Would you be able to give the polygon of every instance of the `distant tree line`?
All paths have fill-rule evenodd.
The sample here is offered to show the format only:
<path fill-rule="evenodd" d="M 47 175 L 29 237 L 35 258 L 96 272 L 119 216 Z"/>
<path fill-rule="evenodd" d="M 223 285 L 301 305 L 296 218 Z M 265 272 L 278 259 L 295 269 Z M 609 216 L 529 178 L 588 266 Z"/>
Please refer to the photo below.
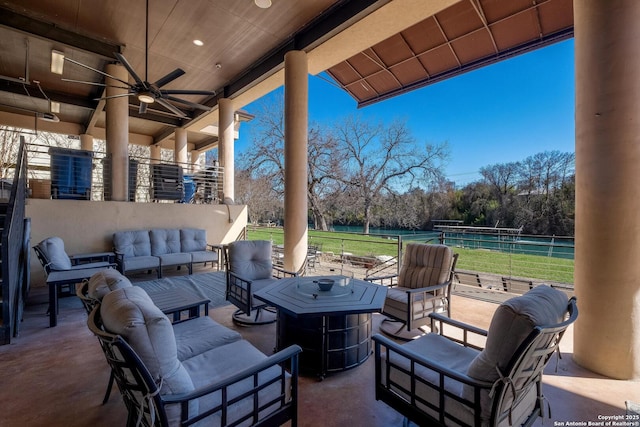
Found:
<path fill-rule="evenodd" d="M 518 162 L 498 163 L 480 168 L 481 179 L 456 189 L 453 182 L 446 180 L 442 173 L 449 156 L 448 144 L 417 143 L 404 122 L 396 120 L 390 124 L 376 123 L 353 115 L 333 124 L 331 128 L 313 123 L 309 125 L 308 144 L 308 179 L 309 221 L 317 229 L 328 230 L 333 225 L 361 226 L 364 233 L 368 233 L 370 227 L 398 228 L 412 230 L 431 230 L 434 220 L 460 220 L 469 225 L 523 228 L 525 234 L 560 235 L 572 236 L 574 232 L 575 154 L 556 151 L 541 152 Z M 236 171 L 236 202 L 248 205 L 250 223 L 283 223 L 284 158 L 284 127 L 281 100 L 263 104 L 264 111 L 256 117 L 258 127 L 250 149 L 240 157 Z"/>

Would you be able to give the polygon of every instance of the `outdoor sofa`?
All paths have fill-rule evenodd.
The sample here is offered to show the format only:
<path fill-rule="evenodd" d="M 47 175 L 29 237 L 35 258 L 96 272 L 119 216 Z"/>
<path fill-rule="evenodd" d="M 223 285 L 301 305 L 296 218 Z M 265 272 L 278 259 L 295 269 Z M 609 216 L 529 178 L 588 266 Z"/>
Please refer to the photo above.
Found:
<path fill-rule="evenodd" d="M 170 266 L 186 266 L 191 275 L 193 264 L 211 262 L 217 266 L 220 254 L 220 247 L 207 243 L 206 230 L 190 228 L 173 229 L 173 228 L 159 229 L 118 231 L 113 234 L 113 243 L 118 269 L 123 275 L 133 271 L 148 270 L 156 270 L 158 279 L 162 277 L 162 268 Z"/>

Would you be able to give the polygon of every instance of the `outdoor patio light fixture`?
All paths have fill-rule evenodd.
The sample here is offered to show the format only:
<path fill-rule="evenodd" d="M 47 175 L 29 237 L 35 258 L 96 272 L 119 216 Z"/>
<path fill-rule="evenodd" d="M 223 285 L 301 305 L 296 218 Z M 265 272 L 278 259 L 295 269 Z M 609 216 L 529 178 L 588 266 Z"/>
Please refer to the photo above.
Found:
<path fill-rule="evenodd" d="M 137 95 L 139 101 L 147 104 L 151 104 L 154 103 L 155 99 L 152 94 L 151 94 L 148 92 L 144 92 Z"/>
<path fill-rule="evenodd" d="M 204 45 L 204 42 L 202 40 L 196 39 L 194 41 L 193 39 L 193 44 L 200 47 Z"/>
<path fill-rule="evenodd" d="M 49 111 L 52 113 L 60 113 L 60 103 L 55 101 L 49 101 Z"/>
<path fill-rule="evenodd" d="M 51 55 L 51 72 L 56 74 L 63 75 L 64 57 L 65 59 L 64 53 L 56 50 L 52 50 Z"/>
<path fill-rule="evenodd" d="M 270 0 L 254 0 L 254 2 L 256 5 L 257 6 L 264 9 L 268 8 L 272 5 L 272 1 Z"/>

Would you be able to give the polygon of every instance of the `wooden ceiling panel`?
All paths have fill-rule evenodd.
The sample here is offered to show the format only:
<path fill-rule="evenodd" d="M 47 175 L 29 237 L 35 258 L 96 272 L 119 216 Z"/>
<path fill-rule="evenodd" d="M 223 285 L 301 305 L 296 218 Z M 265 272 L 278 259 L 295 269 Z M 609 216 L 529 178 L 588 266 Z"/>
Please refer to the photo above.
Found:
<path fill-rule="evenodd" d="M 573 7 L 572 0 L 555 0 L 557 1 L 542 4 L 540 7 L 541 22 L 542 28 L 544 34 L 551 34 L 569 27 L 573 26 Z"/>
<path fill-rule="evenodd" d="M 383 42 L 375 45 L 372 49 L 375 53 L 383 62 L 386 67 L 390 67 L 403 61 L 415 56 L 408 44 L 405 41 L 401 34 L 396 34 L 396 35 L 387 39 Z"/>
<path fill-rule="evenodd" d="M 433 76 L 452 69 L 459 68 L 459 64 L 449 45 L 444 45 L 418 56 L 422 66 L 426 69 L 429 74 Z"/>
<path fill-rule="evenodd" d="M 387 70 L 374 74 L 366 78 L 366 82 L 378 93 L 385 93 L 400 88 L 399 84 L 397 80 L 390 71 Z"/>
<path fill-rule="evenodd" d="M 344 61 L 331 68 L 330 73 L 334 79 L 335 79 L 345 86 L 350 84 L 360 79 L 361 77 L 350 65 L 348 61 Z"/>
<path fill-rule="evenodd" d="M 417 58 L 413 58 L 390 68 L 390 70 L 403 87 L 420 80 L 427 79 L 429 75 L 421 64 Z"/>
<path fill-rule="evenodd" d="M 401 32 L 404 38 L 412 50 L 416 55 L 425 52 L 438 46 L 446 42 L 445 37 L 433 18 L 429 18 Z"/>
<path fill-rule="evenodd" d="M 346 89 L 357 99 L 365 100 L 374 99 L 381 94 L 376 92 L 367 82 L 363 81 L 359 81 L 354 83 L 347 86 Z"/>
<path fill-rule="evenodd" d="M 466 64 L 485 57 L 498 54 L 497 53 L 492 42 L 491 36 L 485 28 L 459 38 L 452 42 L 451 44 L 456 55 L 462 64 Z"/>
<path fill-rule="evenodd" d="M 508 49 L 525 43 L 530 40 L 534 40 L 540 36 L 540 28 L 536 11 L 532 10 L 518 14 L 514 16 L 496 23 L 490 27 L 497 45 L 500 50 Z"/>
<path fill-rule="evenodd" d="M 354 56 L 348 60 L 349 64 L 362 76 L 368 76 L 374 74 L 382 69 L 381 65 L 373 60 L 372 58 L 375 58 L 375 53 L 370 49 L 365 50 L 365 51 Z"/>
<path fill-rule="evenodd" d="M 464 0 L 436 14 L 436 19 L 444 32 L 448 40 L 452 40 L 462 36 L 483 27 L 483 22 L 469 0 Z"/>
<path fill-rule="evenodd" d="M 484 14 L 489 24 L 499 21 L 503 19 L 517 14 L 532 7 L 533 4 L 531 0 L 511 0 L 507 1 L 501 0 L 480 0 L 479 3 Z"/>

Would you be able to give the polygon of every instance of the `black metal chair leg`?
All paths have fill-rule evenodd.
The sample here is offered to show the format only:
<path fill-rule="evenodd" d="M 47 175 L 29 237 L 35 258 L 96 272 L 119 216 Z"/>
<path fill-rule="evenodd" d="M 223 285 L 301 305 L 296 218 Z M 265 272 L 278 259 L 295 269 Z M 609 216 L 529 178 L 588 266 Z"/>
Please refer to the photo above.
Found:
<path fill-rule="evenodd" d="M 104 398 L 103 399 L 103 405 L 107 403 L 109 399 L 110 395 L 113 385 L 115 377 L 113 370 L 111 370 L 110 375 L 110 376 L 105 394 Z"/>

